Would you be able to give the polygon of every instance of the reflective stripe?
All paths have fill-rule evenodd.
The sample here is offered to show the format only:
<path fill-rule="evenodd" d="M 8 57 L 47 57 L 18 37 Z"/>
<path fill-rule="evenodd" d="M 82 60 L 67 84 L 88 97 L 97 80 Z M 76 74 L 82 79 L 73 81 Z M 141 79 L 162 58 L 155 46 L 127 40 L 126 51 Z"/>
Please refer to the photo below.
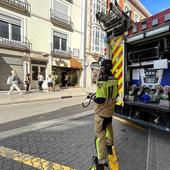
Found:
<path fill-rule="evenodd" d="M 123 36 L 121 36 L 118 38 L 113 40 L 110 44 L 112 48 L 111 47 L 111 52 L 113 67 L 112 69 L 113 77 L 114 75 L 116 79 L 117 77 L 118 83 L 118 90 L 119 94 L 123 93 Z M 123 103 L 122 99 L 119 99 L 121 100 L 117 102 L 116 105 L 122 105 Z"/>
<path fill-rule="evenodd" d="M 100 157 L 100 153 L 99 149 L 100 147 L 99 138 L 96 138 L 96 147 L 97 157 L 99 158 Z"/>

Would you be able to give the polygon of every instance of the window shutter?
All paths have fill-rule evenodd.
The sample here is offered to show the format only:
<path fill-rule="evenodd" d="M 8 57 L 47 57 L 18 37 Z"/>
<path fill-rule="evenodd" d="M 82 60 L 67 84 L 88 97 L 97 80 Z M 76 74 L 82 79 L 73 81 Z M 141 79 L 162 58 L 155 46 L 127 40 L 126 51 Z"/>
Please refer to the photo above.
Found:
<path fill-rule="evenodd" d="M 58 11 L 58 12 L 63 14 L 64 15 L 68 16 L 68 6 L 55 0 L 54 1 L 54 10 Z"/>
<path fill-rule="evenodd" d="M 3 21 L 16 25 L 21 26 L 21 20 L 8 16 L 1 13 L 0 14 L 0 20 Z"/>
<path fill-rule="evenodd" d="M 65 34 L 64 34 L 54 31 L 54 36 L 59 37 L 65 39 L 67 39 L 67 35 Z"/>

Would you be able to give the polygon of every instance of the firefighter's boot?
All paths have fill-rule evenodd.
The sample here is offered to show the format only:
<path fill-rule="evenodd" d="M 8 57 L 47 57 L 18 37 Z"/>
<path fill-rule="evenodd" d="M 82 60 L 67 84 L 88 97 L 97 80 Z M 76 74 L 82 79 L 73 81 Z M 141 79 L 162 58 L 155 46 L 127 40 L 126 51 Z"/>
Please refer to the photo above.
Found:
<path fill-rule="evenodd" d="M 105 165 L 106 164 L 97 164 L 96 166 L 96 170 L 105 170 L 105 167 L 104 169 Z"/>
<path fill-rule="evenodd" d="M 107 145 L 109 144 L 106 145 L 107 149 L 107 153 L 110 155 L 114 154 L 113 153 L 112 148 L 113 145 Z"/>

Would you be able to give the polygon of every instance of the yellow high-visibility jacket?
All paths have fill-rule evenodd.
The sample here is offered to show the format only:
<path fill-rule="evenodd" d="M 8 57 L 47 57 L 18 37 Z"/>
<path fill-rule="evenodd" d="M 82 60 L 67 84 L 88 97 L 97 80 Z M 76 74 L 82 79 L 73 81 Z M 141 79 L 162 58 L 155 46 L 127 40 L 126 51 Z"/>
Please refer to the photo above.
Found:
<path fill-rule="evenodd" d="M 96 104 L 95 113 L 102 117 L 112 117 L 115 107 L 115 98 L 117 97 L 118 93 L 118 83 L 116 78 L 115 78 L 111 75 L 104 75 L 100 77 L 96 84 L 97 84 L 96 96 L 94 100 Z"/>

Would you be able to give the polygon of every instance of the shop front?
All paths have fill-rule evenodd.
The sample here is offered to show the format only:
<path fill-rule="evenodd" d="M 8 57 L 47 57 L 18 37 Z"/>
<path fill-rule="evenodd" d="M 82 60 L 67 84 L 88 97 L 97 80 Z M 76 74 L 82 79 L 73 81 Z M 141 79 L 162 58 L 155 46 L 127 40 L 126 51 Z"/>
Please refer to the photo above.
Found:
<path fill-rule="evenodd" d="M 4 55 L 0 55 L 0 90 L 9 90 L 9 85 L 7 85 L 7 79 L 10 74 L 11 76 L 11 70 L 15 70 L 22 81 L 23 79 L 23 61 L 22 57 L 16 56 L 10 56 Z"/>
<path fill-rule="evenodd" d="M 47 74 L 47 61 L 33 60 L 31 60 L 31 73 L 32 81 L 31 85 L 32 83 L 32 88 L 36 88 L 38 87 L 37 82 L 38 78 L 38 74 L 41 72 L 44 77 L 45 78 L 43 79 L 46 80 Z M 44 82 L 43 85 L 45 87 L 46 87 L 45 83 L 46 84 L 44 80 Z"/>
<path fill-rule="evenodd" d="M 79 86 L 79 82 L 80 78 L 81 70 L 82 67 L 80 62 L 76 59 L 73 58 L 69 59 L 53 58 L 52 65 L 52 73 L 57 75 L 58 77 L 58 82 L 61 87 L 68 86 Z"/>

